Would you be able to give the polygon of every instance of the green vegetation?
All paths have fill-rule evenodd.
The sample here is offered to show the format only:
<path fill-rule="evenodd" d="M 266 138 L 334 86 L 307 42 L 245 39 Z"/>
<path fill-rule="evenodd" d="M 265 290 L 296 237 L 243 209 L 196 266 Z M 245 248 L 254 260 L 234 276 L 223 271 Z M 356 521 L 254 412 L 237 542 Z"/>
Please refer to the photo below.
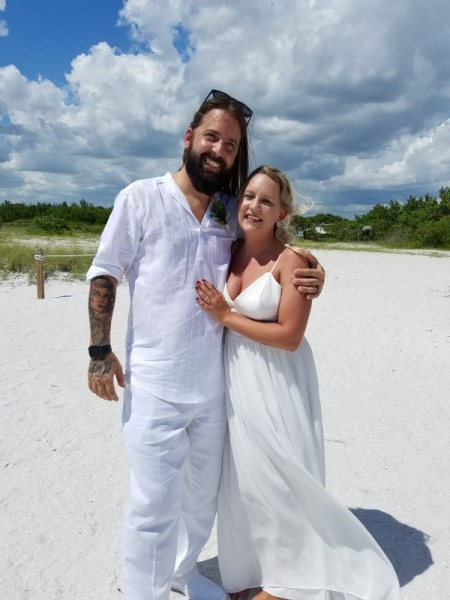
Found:
<path fill-rule="evenodd" d="M 12 275 L 27 275 L 29 282 L 34 282 L 36 277 L 35 255 L 38 249 L 42 250 L 42 254 L 46 257 L 44 263 L 44 270 L 46 278 L 62 273 L 74 278 L 83 278 L 92 261 L 92 256 L 96 250 L 87 250 L 77 245 L 69 245 L 69 240 L 62 240 L 64 244 L 56 247 L 50 243 L 46 245 L 39 242 L 39 249 L 31 241 L 27 242 L 26 238 L 5 241 L 0 234 L 0 280 Z M 59 256 L 51 256 L 56 254 Z"/>
<path fill-rule="evenodd" d="M 46 257 L 44 268 L 46 278 L 60 272 L 76 278 L 84 276 L 90 264 L 97 245 L 99 236 L 111 212 L 111 208 L 94 206 L 82 199 L 79 204 L 68 205 L 65 201 L 59 205 L 44 203 L 30 205 L 6 201 L 0 204 L 0 278 L 4 278 L 11 274 L 26 274 L 31 282 L 35 277 L 35 254 L 39 248 Z"/>
<path fill-rule="evenodd" d="M 91 233 L 99 233 L 104 227 L 112 209 L 92 205 L 82 198 L 79 203 L 69 205 L 65 202 L 59 205 L 47 203 L 28 204 L 18 203 L 13 203 L 7 200 L 0 204 L 0 228 L 3 224 L 12 223 L 25 225 L 31 233 L 67 234 L 72 231 L 83 231 Z"/>
<path fill-rule="evenodd" d="M 441 188 L 437 199 L 428 195 L 417 198 L 410 196 L 403 204 L 393 199 L 387 205 L 377 204 L 367 214 L 355 216 L 353 221 L 329 214 L 319 214 L 311 217 L 297 216 L 293 219 L 294 230 L 303 232 L 304 239 L 349 242 L 375 241 L 379 244 L 394 248 L 417 248 L 450 249 L 450 187 Z"/>
<path fill-rule="evenodd" d="M 83 199 L 79 203 L 69 205 L 65 202 L 58 205 L 47 203 L 30 204 L 12 203 L 6 200 L 0 206 L 0 279 L 13 274 L 26 274 L 31 282 L 35 277 L 35 254 L 39 248 L 45 257 L 44 271 L 46 278 L 61 272 L 71 277 L 82 278 L 90 265 L 100 235 L 112 209 L 91 205 Z M 294 216 L 293 227 L 299 234 L 299 244 L 311 246 L 349 243 L 353 247 L 366 248 L 369 241 L 371 250 L 375 242 L 378 248 L 450 249 L 450 187 L 440 189 L 438 199 L 428 195 L 417 198 L 411 196 L 403 203 L 392 199 L 387 205 L 377 204 L 367 214 L 355 216 L 353 220 L 330 214 L 319 214 L 312 216 Z"/>

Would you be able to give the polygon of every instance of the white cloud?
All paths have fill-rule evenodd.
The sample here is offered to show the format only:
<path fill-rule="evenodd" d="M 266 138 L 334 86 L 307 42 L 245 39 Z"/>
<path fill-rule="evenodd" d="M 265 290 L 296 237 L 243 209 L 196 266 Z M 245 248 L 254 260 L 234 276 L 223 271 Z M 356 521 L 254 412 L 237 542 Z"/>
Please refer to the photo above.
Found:
<path fill-rule="evenodd" d="M 73 60 L 66 87 L 59 88 L 47 80 L 29 81 L 13 66 L 0 68 L 0 120 L 4 134 L 0 146 L 0 176 L 10 181 L 9 196 L 22 200 L 69 195 L 110 201 L 121 186 L 134 178 L 162 173 L 180 165 L 182 135 L 198 103 L 212 87 L 225 90 L 253 107 L 255 115 L 251 126 L 255 163 L 271 162 L 287 171 L 300 191 L 316 199 L 316 206 L 344 214 L 350 205 L 362 205 L 388 199 L 399 192 L 436 194 L 441 185 L 448 185 L 450 72 L 448 65 L 450 38 L 445 27 L 450 18 L 449 0 L 434 0 L 432 12 L 426 0 L 362 3 L 358 0 L 341 1 L 251 0 L 247 2 L 212 0 L 202 6 L 192 0 L 127 0 L 119 20 L 129 26 L 134 45 L 130 53 L 119 54 L 103 42 Z"/>
<path fill-rule="evenodd" d="M 9 31 L 8 27 L 7 22 L 1 19 L 0 20 L 0 37 L 5 37 L 9 35 Z M 6 7 L 6 0 L 0 0 L 0 11 L 5 11 Z"/>
<path fill-rule="evenodd" d="M 427 131 L 426 135 L 414 137 L 408 135 L 397 141 L 394 147 L 384 153 L 380 158 L 361 160 L 352 159 L 348 161 L 348 170 L 345 175 L 347 181 L 355 185 L 369 185 L 374 188 L 381 188 L 387 186 L 413 186 L 422 181 L 445 181 L 449 175 L 448 166 L 450 162 L 450 119 Z"/>

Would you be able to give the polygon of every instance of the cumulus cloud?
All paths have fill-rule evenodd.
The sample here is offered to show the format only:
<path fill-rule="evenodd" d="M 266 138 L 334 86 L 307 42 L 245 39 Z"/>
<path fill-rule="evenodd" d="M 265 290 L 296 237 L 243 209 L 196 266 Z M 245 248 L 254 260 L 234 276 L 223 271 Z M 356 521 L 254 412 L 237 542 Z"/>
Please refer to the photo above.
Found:
<path fill-rule="evenodd" d="M 4 37 L 8 36 L 9 32 L 8 26 L 6 21 L 2 19 L 0 19 L 0 37 Z M 6 7 L 6 0 L 0 0 L 0 11 L 5 11 Z"/>
<path fill-rule="evenodd" d="M 130 32 L 130 50 L 122 54 L 103 41 L 73 59 L 66 86 L 59 87 L 47 80 L 28 81 L 14 66 L 0 68 L 0 176 L 9 182 L 8 197 L 25 200 L 85 198 L 110 203 L 120 187 L 137 177 L 160 174 L 180 166 L 182 136 L 197 105 L 212 87 L 224 90 L 252 106 L 255 115 L 250 126 L 254 164 L 273 163 L 286 171 L 299 191 L 315 199 L 316 209 L 343 214 L 395 197 L 426 193 L 436 194 L 441 185 L 448 185 L 450 72 L 449 64 L 450 38 L 446 24 L 450 19 L 449 0 L 434 0 L 432 11 L 425 0 L 363 3 L 358 0 L 251 0 L 247 2 L 212 0 L 201 6 L 192 0 L 127 0 L 117 19 Z"/>
<path fill-rule="evenodd" d="M 9 33 L 7 22 L 1 19 L 0 20 L 0 37 L 4 37 L 8 35 Z M 4 11 L 6 7 L 6 0 L 0 0 L 0 11 Z"/>

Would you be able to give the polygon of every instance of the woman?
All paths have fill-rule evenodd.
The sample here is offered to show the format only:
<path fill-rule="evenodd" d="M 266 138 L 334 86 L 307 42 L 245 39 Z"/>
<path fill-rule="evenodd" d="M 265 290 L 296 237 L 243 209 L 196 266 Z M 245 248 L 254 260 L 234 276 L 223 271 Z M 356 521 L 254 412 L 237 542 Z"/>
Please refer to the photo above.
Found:
<path fill-rule="evenodd" d="M 289 218 L 294 209 L 292 189 L 286 177 L 277 169 L 263 165 L 250 174 L 241 194 L 238 217 L 244 238 L 236 244 L 223 296 L 209 281 L 196 282 L 197 302 L 208 314 L 226 327 L 225 358 L 229 431 L 225 452 L 218 507 L 219 564 L 223 583 L 233 600 L 271 600 L 279 598 L 293 600 L 396 600 L 400 597 L 397 577 L 389 561 L 369 533 L 353 515 L 330 496 L 324 486 L 324 447 L 320 404 L 314 360 L 304 334 L 312 304 L 292 286 L 292 269 L 306 266 L 305 259 L 287 245 Z"/>

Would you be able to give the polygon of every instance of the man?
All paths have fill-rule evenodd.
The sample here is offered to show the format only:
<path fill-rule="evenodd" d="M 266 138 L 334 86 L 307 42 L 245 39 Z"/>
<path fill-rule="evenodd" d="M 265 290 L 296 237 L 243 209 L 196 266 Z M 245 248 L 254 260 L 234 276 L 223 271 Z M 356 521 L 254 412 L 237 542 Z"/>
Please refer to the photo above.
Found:
<path fill-rule="evenodd" d="M 87 275 L 91 283 L 90 311 L 91 333 L 89 384 L 90 390 L 105 400 L 118 400 L 113 380 L 125 388 L 123 370 L 110 345 L 110 328 L 117 283 L 127 274 L 130 292 L 130 310 L 126 346 L 126 385 L 123 409 L 124 438 L 130 464 L 130 497 L 123 528 L 123 586 L 127 600 L 168 600 L 171 587 L 193 600 L 225 600 L 225 593 L 219 586 L 200 575 L 197 569 L 197 557 L 210 535 L 214 519 L 226 423 L 222 358 L 221 327 L 201 311 L 195 301 L 195 282 L 204 277 L 223 289 L 226 278 L 231 245 L 237 234 L 236 204 L 235 197 L 248 172 L 248 148 L 247 125 L 252 113 L 248 107 L 224 93 L 214 89 L 200 107 L 185 135 L 183 165 L 177 173 L 135 182 L 120 192 L 102 236 L 98 252 Z M 317 296 L 323 285 L 324 274 L 320 268 L 298 272 L 300 289 Z M 106 285 L 110 304 L 103 314 L 103 327 L 98 327 L 98 317 L 94 312 L 94 294 Z"/>

